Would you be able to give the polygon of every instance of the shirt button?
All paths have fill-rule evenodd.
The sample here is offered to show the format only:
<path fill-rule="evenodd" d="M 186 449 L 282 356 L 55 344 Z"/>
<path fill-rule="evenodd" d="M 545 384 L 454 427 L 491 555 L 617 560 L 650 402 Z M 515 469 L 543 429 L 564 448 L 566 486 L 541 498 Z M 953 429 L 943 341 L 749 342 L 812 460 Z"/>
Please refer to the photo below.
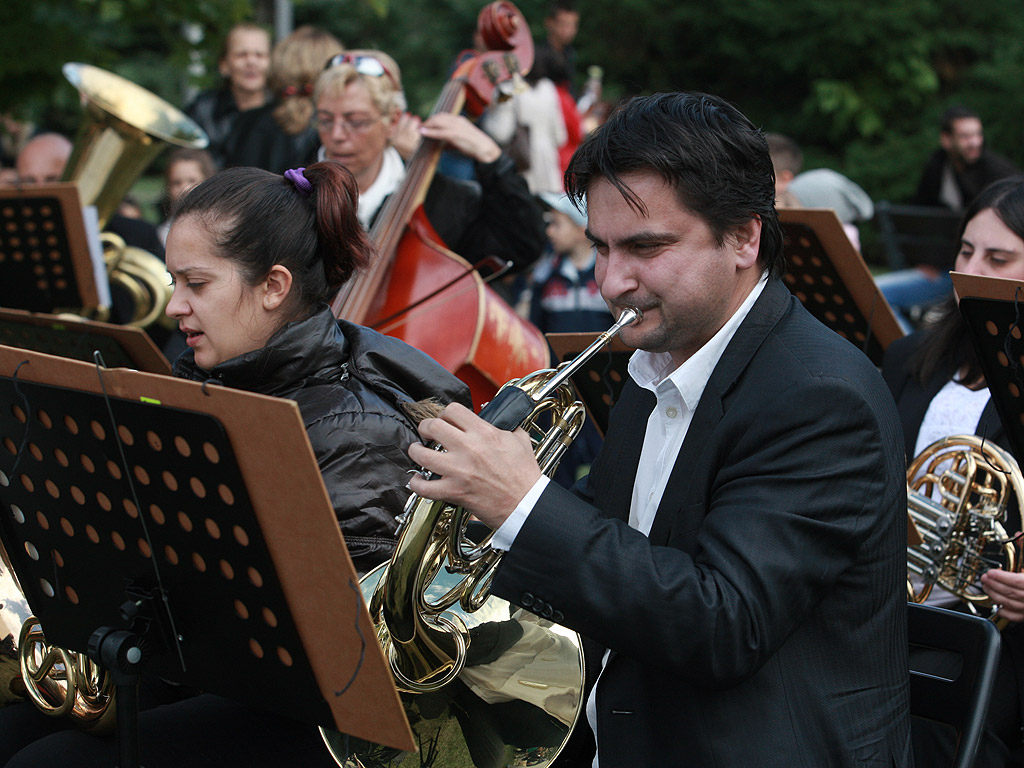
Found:
<path fill-rule="evenodd" d="M 668 418 L 676 418 L 678 415 L 678 410 L 674 407 L 667 408 L 665 413 Z"/>

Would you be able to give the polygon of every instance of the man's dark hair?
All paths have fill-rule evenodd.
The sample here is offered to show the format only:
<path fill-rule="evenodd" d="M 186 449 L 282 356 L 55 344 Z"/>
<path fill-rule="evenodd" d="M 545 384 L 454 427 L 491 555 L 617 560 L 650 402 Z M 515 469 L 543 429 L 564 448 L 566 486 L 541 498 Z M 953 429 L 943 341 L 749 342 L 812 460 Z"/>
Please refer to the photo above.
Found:
<path fill-rule="evenodd" d="M 940 119 L 940 130 L 944 133 L 952 134 L 954 122 L 961 119 L 969 118 L 981 120 L 977 112 L 963 105 L 953 105 L 945 110 Z"/>
<path fill-rule="evenodd" d="M 547 9 L 546 18 L 553 18 L 561 12 L 578 13 L 575 0 L 553 0 L 549 4 Z"/>
<path fill-rule="evenodd" d="M 603 178 L 616 187 L 635 210 L 646 215 L 645 205 L 622 180 L 623 175 L 635 172 L 653 172 L 677 190 L 680 203 L 707 223 L 720 246 L 728 232 L 756 217 L 762 222 L 759 256 L 760 265 L 774 277 L 784 271 L 783 238 L 775 205 L 774 171 L 765 137 L 740 111 L 724 100 L 703 93 L 679 92 L 632 98 L 620 106 L 600 129 L 588 136 L 575 153 L 564 176 L 567 194 L 579 205 L 593 182 Z"/>

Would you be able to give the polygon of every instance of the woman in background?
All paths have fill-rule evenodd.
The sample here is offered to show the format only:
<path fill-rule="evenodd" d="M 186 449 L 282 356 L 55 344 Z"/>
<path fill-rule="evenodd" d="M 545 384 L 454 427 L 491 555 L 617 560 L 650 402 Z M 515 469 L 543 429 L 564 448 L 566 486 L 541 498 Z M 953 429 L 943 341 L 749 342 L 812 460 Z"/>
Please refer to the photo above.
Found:
<path fill-rule="evenodd" d="M 890 344 L 883 360 L 883 375 L 895 398 L 904 433 L 908 462 L 935 441 L 955 434 L 974 434 L 1009 451 L 1008 437 L 992 402 L 970 334 L 954 297 L 950 298 L 936 323 Z M 1003 631 L 1000 667 L 988 713 L 986 730 L 975 764 L 979 768 L 1011 766 L 1009 754 L 1022 750 L 1020 691 L 1024 690 L 1024 631 L 1020 622 L 1024 619 L 1024 575 L 993 568 L 981 577 L 981 586 L 1000 608 L 999 615 L 1012 623 Z M 1024 176 L 1016 176 L 989 184 L 964 212 L 961 228 L 961 243 L 954 271 L 977 275 L 1024 280 Z M 919 766 L 949 765 L 955 745 L 952 734 L 915 719 L 913 731 L 915 760 Z M 956 597 L 936 586 L 927 602 L 950 608 L 963 608 Z M 1019 510 L 1013 505 L 1004 526 L 1011 535 L 1021 529 Z"/>
<path fill-rule="evenodd" d="M 515 164 L 487 134 L 462 115 L 439 113 L 422 120 L 407 114 L 398 66 L 390 56 L 378 50 L 349 51 L 335 57 L 317 80 L 314 92 L 315 118 L 321 144 L 318 158 L 337 160 L 353 173 L 358 183 L 360 220 L 369 229 L 388 197 L 402 186 L 406 171 L 403 159 L 413 153 L 419 136 L 440 141 L 475 161 L 475 182 L 434 174 L 423 205 L 427 218 L 445 245 L 473 264 L 494 256 L 524 269 L 538 259 L 545 244 L 543 217 L 523 178 L 516 173 Z"/>

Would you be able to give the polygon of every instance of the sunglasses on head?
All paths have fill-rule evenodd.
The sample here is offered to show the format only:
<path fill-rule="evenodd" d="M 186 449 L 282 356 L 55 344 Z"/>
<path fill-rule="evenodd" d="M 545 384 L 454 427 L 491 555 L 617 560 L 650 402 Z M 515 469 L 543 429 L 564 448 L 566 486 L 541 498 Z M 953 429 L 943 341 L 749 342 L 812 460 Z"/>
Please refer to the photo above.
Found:
<path fill-rule="evenodd" d="M 344 64 L 350 64 L 360 74 L 373 77 L 387 77 L 396 91 L 401 89 L 396 79 L 383 63 L 375 57 L 362 54 L 342 53 L 334 56 L 326 63 L 325 70 Z"/>

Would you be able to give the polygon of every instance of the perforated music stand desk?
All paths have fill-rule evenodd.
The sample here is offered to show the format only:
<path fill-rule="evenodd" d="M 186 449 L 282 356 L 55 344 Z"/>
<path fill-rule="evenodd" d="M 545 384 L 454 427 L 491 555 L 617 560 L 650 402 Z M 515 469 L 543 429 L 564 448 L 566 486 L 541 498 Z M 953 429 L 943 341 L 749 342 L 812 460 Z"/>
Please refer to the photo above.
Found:
<path fill-rule="evenodd" d="M 73 181 L 47 184 L 0 186 L 0 306 L 39 312 L 56 312 L 71 310 L 88 314 L 100 304 L 77 185 Z"/>
<path fill-rule="evenodd" d="M 29 604 L 40 619 L 50 643 L 83 652 L 96 627 L 123 623 L 120 606 L 141 596 L 151 621 L 143 622 L 141 671 L 405 751 L 416 747 L 373 627 L 295 402 L 126 369 L 104 369 L 85 363 L 0 345 L 0 533 Z"/>
<path fill-rule="evenodd" d="M 786 272 L 782 278 L 789 289 L 818 320 L 863 350 L 876 366 L 881 366 L 884 351 L 891 342 L 904 335 L 891 308 L 878 288 L 869 270 L 843 229 L 838 217 L 832 209 L 787 208 L 778 210 L 785 238 Z"/>
<path fill-rule="evenodd" d="M 968 327 L 971 339 L 975 346 L 986 382 L 1015 458 L 1020 463 L 1024 458 L 1024 354 L 1024 282 L 1020 281 L 951 272 L 954 288 L 959 299 L 959 309 Z"/>
<path fill-rule="evenodd" d="M 94 362 L 94 352 L 99 350 L 105 365 L 111 368 L 126 367 L 146 372 L 170 375 L 172 371 L 170 363 L 145 331 L 139 328 L 42 313 L 34 313 L 21 310 L 0 309 L 0 344 L 88 362 Z"/>
<path fill-rule="evenodd" d="M 606 433 L 610 411 L 620 394 L 628 374 L 627 369 L 629 358 L 635 350 L 626 346 L 617 335 L 607 346 L 592 357 L 572 378 L 581 400 L 587 409 L 588 415 L 602 436 Z M 547 333 L 546 337 L 559 363 L 573 359 L 582 352 L 599 336 L 600 332 L 580 333 Z"/>

